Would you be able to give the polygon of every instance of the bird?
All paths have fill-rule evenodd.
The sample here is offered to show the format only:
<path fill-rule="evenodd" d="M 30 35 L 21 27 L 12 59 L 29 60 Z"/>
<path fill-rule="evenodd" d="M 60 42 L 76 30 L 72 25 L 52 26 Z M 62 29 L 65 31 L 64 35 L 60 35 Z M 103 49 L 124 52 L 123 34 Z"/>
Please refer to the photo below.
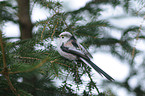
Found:
<path fill-rule="evenodd" d="M 67 31 L 63 32 L 60 34 L 58 39 L 57 40 L 57 50 L 60 55 L 69 60 L 74 61 L 80 60 L 86 64 L 91 67 L 98 72 L 101 76 L 105 76 L 108 80 L 113 81 L 114 81 L 114 79 L 104 71 L 100 68 L 94 63 L 91 61 L 92 55 L 77 41 L 76 37 L 69 32 L 65 32 Z"/>

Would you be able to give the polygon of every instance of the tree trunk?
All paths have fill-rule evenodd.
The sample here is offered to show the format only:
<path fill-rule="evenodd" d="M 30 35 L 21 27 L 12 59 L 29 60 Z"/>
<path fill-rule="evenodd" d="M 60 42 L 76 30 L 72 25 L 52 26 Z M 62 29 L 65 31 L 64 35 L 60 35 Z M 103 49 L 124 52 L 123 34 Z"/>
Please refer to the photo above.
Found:
<path fill-rule="evenodd" d="M 18 12 L 19 24 L 21 36 L 21 40 L 31 39 L 32 37 L 32 33 L 33 25 L 31 21 L 30 8 L 30 0 L 17 0 L 18 6 Z M 37 79 L 37 75 L 32 73 L 29 74 L 32 74 L 25 77 L 24 75 L 23 80 L 23 82 L 25 82 L 29 84 L 29 83 L 33 85 L 33 86 L 35 89 L 35 85 L 36 85 L 34 81 L 38 80 Z M 29 88 L 29 92 L 33 95 L 36 96 L 35 93 L 36 95 L 36 90 L 34 89 L 30 89 Z M 31 51 L 33 49 L 33 45 L 32 47 Z"/>
<path fill-rule="evenodd" d="M 31 21 L 30 13 L 29 9 L 30 11 L 30 0 L 17 0 L 18 6 L 18 10 L 19 24 L 21 35 L 21 40 L 28 39 L 32 38 L 32 31 L 33 25 Z"/>

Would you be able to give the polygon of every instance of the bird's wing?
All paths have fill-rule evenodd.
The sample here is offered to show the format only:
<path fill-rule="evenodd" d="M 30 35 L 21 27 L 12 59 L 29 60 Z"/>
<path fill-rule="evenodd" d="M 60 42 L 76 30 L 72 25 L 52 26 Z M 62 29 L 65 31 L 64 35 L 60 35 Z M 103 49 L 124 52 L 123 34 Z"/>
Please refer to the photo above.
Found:
<path fill-rule="evenodd" d="M 92 58 L 92 55 L 87 51 L 89 50 L 87 50 L 80 44 L 79 44 L 74 36 L 73 36 L 68 40 L 69 41 L 65 44 L 70 43 L 75 47 L 75 49 L 82 51 L 84 54 L 90 58 Z"/>
<path fill-rule="evenodd" d="M 61 47 L 62 51 L 63 51 L 74 55 L 78 57 L 79 57 L 80 61 L 81 60 L 88 65 L 95 69 L 100 75 L 104 75 L 108 80 L 113 81 L 114 81 L 114 79 L 101 69 L 95 64 L 91 61 L 89 57 L 85 55 L 84 54 L 83 52 L 75 49 L 69 48 L 64 46 L 64 45 L 63 43 Z"/>
<path fill-rule="evenodd" d="M 81 58 L 89 59 L 89 57 L 87 56 L 81 51 L 77 49 L 64 46 L 64 43 L 63 43 L 60 48 L 62 49 L 62 51 L 72 54 L 78 57 L 83 57 Z"/>
<path fill-rule="evenodd" d="M 85 53 L 88 57 L 93 58 L 91 54 L 90 54 L 86 48 L 84 48 L 80 43 L 79 45 L 81 49 L 84 53 L 84 55 Z"/>
<path fill-rule="evenodd" d="M 73 35 L 68 41 L 67 43 L 71 43 L 73 47 L 75 47 L 77 50 L 79 47 L 79 46 L 75 37 Z"/>

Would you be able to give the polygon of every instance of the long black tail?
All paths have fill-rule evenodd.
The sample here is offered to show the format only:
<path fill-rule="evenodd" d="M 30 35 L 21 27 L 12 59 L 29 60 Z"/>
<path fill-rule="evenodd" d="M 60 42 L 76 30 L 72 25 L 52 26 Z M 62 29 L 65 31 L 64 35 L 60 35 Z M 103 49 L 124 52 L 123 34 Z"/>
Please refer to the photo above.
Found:
<path fill-rule="evenodd" d="M 90 60 L 86 59 L 88 60 L 86 60 L 82 58 L 80 58 L 85 64 L 86 62 L 88 66 L 89 65 L 95 69 L 99 74 L 105 76 L 108 80 L 113 81 L 115 80 L 105 72 L 95 64 Z"/>

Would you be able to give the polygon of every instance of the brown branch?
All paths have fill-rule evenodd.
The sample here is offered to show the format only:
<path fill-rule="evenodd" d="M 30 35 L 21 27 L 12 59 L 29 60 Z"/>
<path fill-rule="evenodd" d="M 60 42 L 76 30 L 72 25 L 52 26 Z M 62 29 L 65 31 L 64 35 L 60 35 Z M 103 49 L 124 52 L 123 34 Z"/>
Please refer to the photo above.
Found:
<path fill-rule="evenodd" d="M 47 20 L 44 26 L 43 30 L 41 34 L 41 43 L 43 39 L 43 34 L 46 27 L 46 24 L 48 24 L 48 22 Z M 56 24 L 53 32 L 53 34 L 52 32 L 51 38 L 53 41 L 53 36 L 55 33 L 55 31 L 58 24 L 58 20 L 57 23 L 57 25 Z M 55 14 L 50 18 L 52 18 L 58 14 L 59 14 L 59 12 L 55 12 Z M 48 27 L 51 29 L 51 27 L 49 25 Z"/>
<path fill-rule="evenodd" d="M 40 60 L 42 59 L 30 57 L 23 57 L 19 56 L 18 58 L 25 59 L 36 60 Z"/>
<path fill-rule="evenodd" d="M 2 52 L 3 64 L 3 68 L 2 73 L 5 77 L 11 90 L 16 96 L 20 96 L 17 92 L 13 85 L 12 84 L 11 80 L 10 82 L 9 74 L 6 62 L 5 53 L 2 39 L 2 33 L 0 29 L 0 43 Z"/>
<path fill-rule="evenodd" d="M 55 31 L 58 24 L 58 20 L 57 23 L 57 25 L 55 25 L 54 31 L 53 32 L 51 36 L 52 41 L 53 39 L 53 37 L 55 33 Z"/>
<path fill-rule="evenodd" d="M 43 34 L 46 27 L 46 25 L 48 22 L 46 20 L 46 24 L 44 26 L 43 30 L 41 34 L 41 43 L 43 39 Z"/>
<path fill-rule="evenodd" d="M 8 74 L 6 75 L 5 76 L 5 77 L 7 80 L 9 86 L 12 91 L 16 96 L 20 96 L 17 92 L 16 90 L 12 84 L 9 77 L 9 74 Z M 8 73 L 8 72 L 7 71 L 7 73 Z"/>
<path fill-rule="evenodd" d="M 41 43 L 43 39 L 43 33 L 46 27 L 46 25 L 45 25 L 41 34 Z"/>
<path fill-rule="evenodd" d="M 135 48 L 137 43 L 137 42 L 139 38 L 139 35 L 141 31 L 142 26 L 145 20 L 145 14 L 142 22 L 138 30 L 138 32 L 136 38 L 135 46 L 133 47 L 132 54 L 132 58 L 134 58 L 135 49 L 137 48 Z"/>
<path fill-rule="evenodd" d="M 2 32 L 0 30 L 0 38 L 1 48 L 2 52 L 3 64 L 4 69 L 7 68 L 5 55 L 4 53 L 4 49 L 2 39 Z"/>
<path fill-rule="evenodd" d="M 67 65 L 62 63 L 57 62 L 58 59 L 54 59 L 56 60 L 50 61 L 50 63 L 55 63 L 65 66 L 70 68 L 71 67 Z"/>

